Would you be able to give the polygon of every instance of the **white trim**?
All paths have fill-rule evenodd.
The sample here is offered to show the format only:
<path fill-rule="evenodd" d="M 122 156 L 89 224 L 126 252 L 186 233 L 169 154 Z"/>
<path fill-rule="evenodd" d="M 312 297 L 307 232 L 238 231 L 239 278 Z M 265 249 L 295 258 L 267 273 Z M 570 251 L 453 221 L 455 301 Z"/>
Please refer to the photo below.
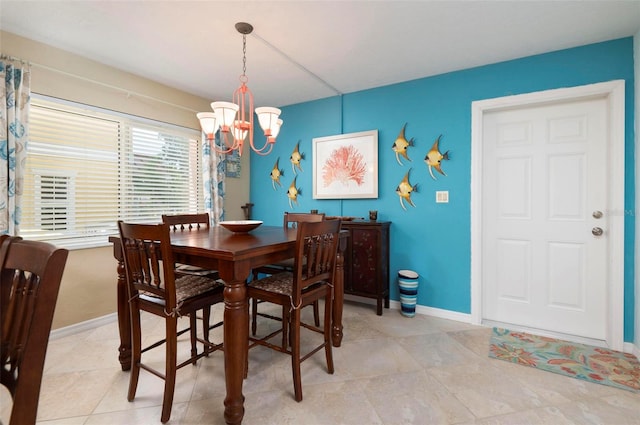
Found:
<path fill-rule="evenodd" d="M 582 98 L 607 98 L 609 102 L 610 121 L 609 138 L 609 170 L 611 177 L 608 182 L 609 239 L 610 266 L 608 270 L 609 291 L 607 332 L 606 339 L 607 346 L 622 352 L 624 340 L 624 170 L 625 149 L 624 128 L 624 94 L 625 80 L 612 81 L 570 88 L 564 88 L 484 100 L 472 102 L 471 169 L 471 309 L 472 323 L 480 325 L 482 321 L 482 236 L 481 232 L 482 210 L 481 196 L 482 192 L 482 151 L 483 117 L 484 113 L 504 108 Z"/>
<path fill-rule="evenodd" d="M 416 307 L 416 314 L 451 320 L 466 323 L 471 323 L 471 314 L 462 313 L 449 310 L 440 309 L 432 307 L 424 306 L 417 304 Z M 400 310 L 401 306 L 400 301 L 390 301 L 390 309 L 395 310 Z"/>
<path fill-rule="evenodd" d="M 417 304 L 416 307 L 416 314 L 424 315 L 467 323 L 472 323 L 472 319 L 470 314 L 462 313 L 454 311 L 425 306 Z M 344 299 L 346 301 L 351 301 L 374 306 L 378 304 L 375 299 L 345 294 Z M 389 307 L 390 310 L 400 310 L 400 302 L 398 301 L 390 300 Z M 383 313 L 388 309 L 383 309 Z"/>
<path fill-rule="evenodd" d="M 53 340 L 77 334 L 81 332 L 94 329 L 117 321 L 117 313 L 112 313 L 107 315 L 85 321 L 65 327 L 53 330 L 50 334 L 50 340 Z"/>
<path fill-rule="evenodd" d="M 640 360 L 640 347 L 631 343 L 625 342 L 624 345 L 624 352 L 630 353 Z"/>

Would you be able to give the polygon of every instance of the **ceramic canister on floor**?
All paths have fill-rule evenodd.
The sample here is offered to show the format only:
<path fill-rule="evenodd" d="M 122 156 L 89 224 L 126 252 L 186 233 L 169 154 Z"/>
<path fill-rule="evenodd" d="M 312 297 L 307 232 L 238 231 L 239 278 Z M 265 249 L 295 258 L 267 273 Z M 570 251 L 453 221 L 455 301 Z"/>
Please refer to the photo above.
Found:
<path fill-rule="evenodd" d="M 416 308 L 418 289 L 418 279 L 419 275 L 415 271 L 409 270 L 400 270 L 398 273 L 398 282 L 400 295 L 401 311 L 402 315 L 409 317 L 414 317 Z"/>

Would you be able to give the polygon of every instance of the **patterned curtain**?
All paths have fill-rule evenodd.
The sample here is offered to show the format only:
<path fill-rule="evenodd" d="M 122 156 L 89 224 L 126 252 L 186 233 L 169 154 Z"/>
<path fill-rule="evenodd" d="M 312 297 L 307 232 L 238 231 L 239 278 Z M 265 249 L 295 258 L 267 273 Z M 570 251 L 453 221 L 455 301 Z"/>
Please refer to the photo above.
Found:
<path fill-rule="evenodd" d="M 202 159 L 204 199 L 205 209 L 209 214 L 212 221 L 211 225 L 215 225 L 220 221 L 224 220 L 224 206 L 225 184 L 225 155 L 218 155 L 211 147 L 208 141 L 203 136 L 202 147 L 203 156 Z"/>
<path fill-rule="evenodd" d="M 22 62 L 4 57 L 0 57 L 0 76 L 3 83 L 0 87 L 0 218 L 0 234 L 18 235 L 21 215 L 21 200 L 23 192 L 23 188 L 28 132 L 30 96 L 30 65 Z"/>

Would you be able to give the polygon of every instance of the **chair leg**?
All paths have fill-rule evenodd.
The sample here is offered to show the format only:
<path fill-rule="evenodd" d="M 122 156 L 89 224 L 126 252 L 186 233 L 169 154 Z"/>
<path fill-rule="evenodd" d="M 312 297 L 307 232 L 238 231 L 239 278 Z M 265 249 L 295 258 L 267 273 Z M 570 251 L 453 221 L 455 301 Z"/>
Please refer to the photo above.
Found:
<path fill-rule="evenodd" d="M 207 343 L 211 342 L 209 338 L 210 334 L 210 328 L 211 306 L 203 308 L 202 320 L 203 322 L 203 338 Z M 203 349 L 207 358 L 209 355 L 209 346 L 205 343 Z"/>
<path fill-rule="evenodd" d="M 285 351 L 291 344 L 290 325 L 290 317 L 289 308 L 285 306 L 282 306 L 282 347 Z"/>
<path fill-rule="evenodd" d="M 247 342 L 245 355 L 244 374 L 244 378 L 245 380 L 248 376 L 249 358 L 248 360 L 249 354 L 249 345 Z M 247 299 L 246 307 L 249 308 L 249 300 Z"/>
<path fill-rule="evenodd" d="M 252 335 L 254 336 L 256 335 L 257 327 L 257 307 L 258 303 L 256 299 L 252 298 L 251 302 L 252 304 L 251 308 L 252 316 L 252 320 L 251 327 Z"/>
<path fill-rule="evenodd" d="M 332 310 L 332 288 L 327 285 L 327 292 L 325 300 L 324 323 L 324 336 L 325 354 L 327 365 L 327 370 L 329 374 L 334 374 L 334 366 L 332 352 L 331 326 Z"/>
<path fill-rule="evenodd" d="M 210 321 L 211 307 L 204 307 L 203 310 L 202 318 L 203 322 L 203 339 L 208 342 L 210 342 L 209 337 L 209 329 L 210 331 L 209 325 Z"/>
<path fill-rule="evenodd" d="M 177 317 L 168 317 L 166 320 L 166 345 L 165 381 L 163 403 L 161 417 L 161 422 L 166 423 L 170 418 L 175 388 L 177 357 Z M 193 320 L 195 323 L 195 315 L 192 313 Z"/>
<path fill-rule="evenodd" d="M 316 300 L 313 304 L 314 322 L 316 327 L 320 327 L 319 308 L 318 300 L 317 302 Z"/>
<path fill-rule="evenodd" d="M 196 356 L 198 355 L 197 348 L 197 319 L 195 312 L 189 315 L 190 326 L 189 335 L 190 333 L 191 351 L 192 364 L 195 366 L 197 362 Z"/>
<path fill-rule="evenodd" d="M 130 379 L 127 400 L 132 401 L 134 400 L 140 373 L 141 351 L 141 334 L 140 313 L 137 307 L 132 304 L 136 301 L 133 301 L 130 306 L 131 312 L 131 346 L 132 344 L 131 353 L 131 366 Z"/>
<path fill-rule="evenodd" d="M 291 311 L 289 328 L 291 333 L 291 353 L 295 400 L 298 402 L 302 401 L 303 397 L 302 393 L 300 361 L 300 333 L 301 329 L 300 320 L 300 307 Z"/>

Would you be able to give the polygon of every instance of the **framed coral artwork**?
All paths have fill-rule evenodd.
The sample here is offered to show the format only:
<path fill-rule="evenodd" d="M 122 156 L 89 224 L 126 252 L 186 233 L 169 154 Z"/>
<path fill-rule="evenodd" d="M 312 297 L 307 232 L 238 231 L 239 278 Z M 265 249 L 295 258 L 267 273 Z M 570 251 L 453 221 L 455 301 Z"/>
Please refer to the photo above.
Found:
<path fill-rule="evenodd" d="M 313 139 L 313 199 L 373 198 L 378 198 L 378 130 L 371 130 L 362 132 L 323 137 Z"/>

